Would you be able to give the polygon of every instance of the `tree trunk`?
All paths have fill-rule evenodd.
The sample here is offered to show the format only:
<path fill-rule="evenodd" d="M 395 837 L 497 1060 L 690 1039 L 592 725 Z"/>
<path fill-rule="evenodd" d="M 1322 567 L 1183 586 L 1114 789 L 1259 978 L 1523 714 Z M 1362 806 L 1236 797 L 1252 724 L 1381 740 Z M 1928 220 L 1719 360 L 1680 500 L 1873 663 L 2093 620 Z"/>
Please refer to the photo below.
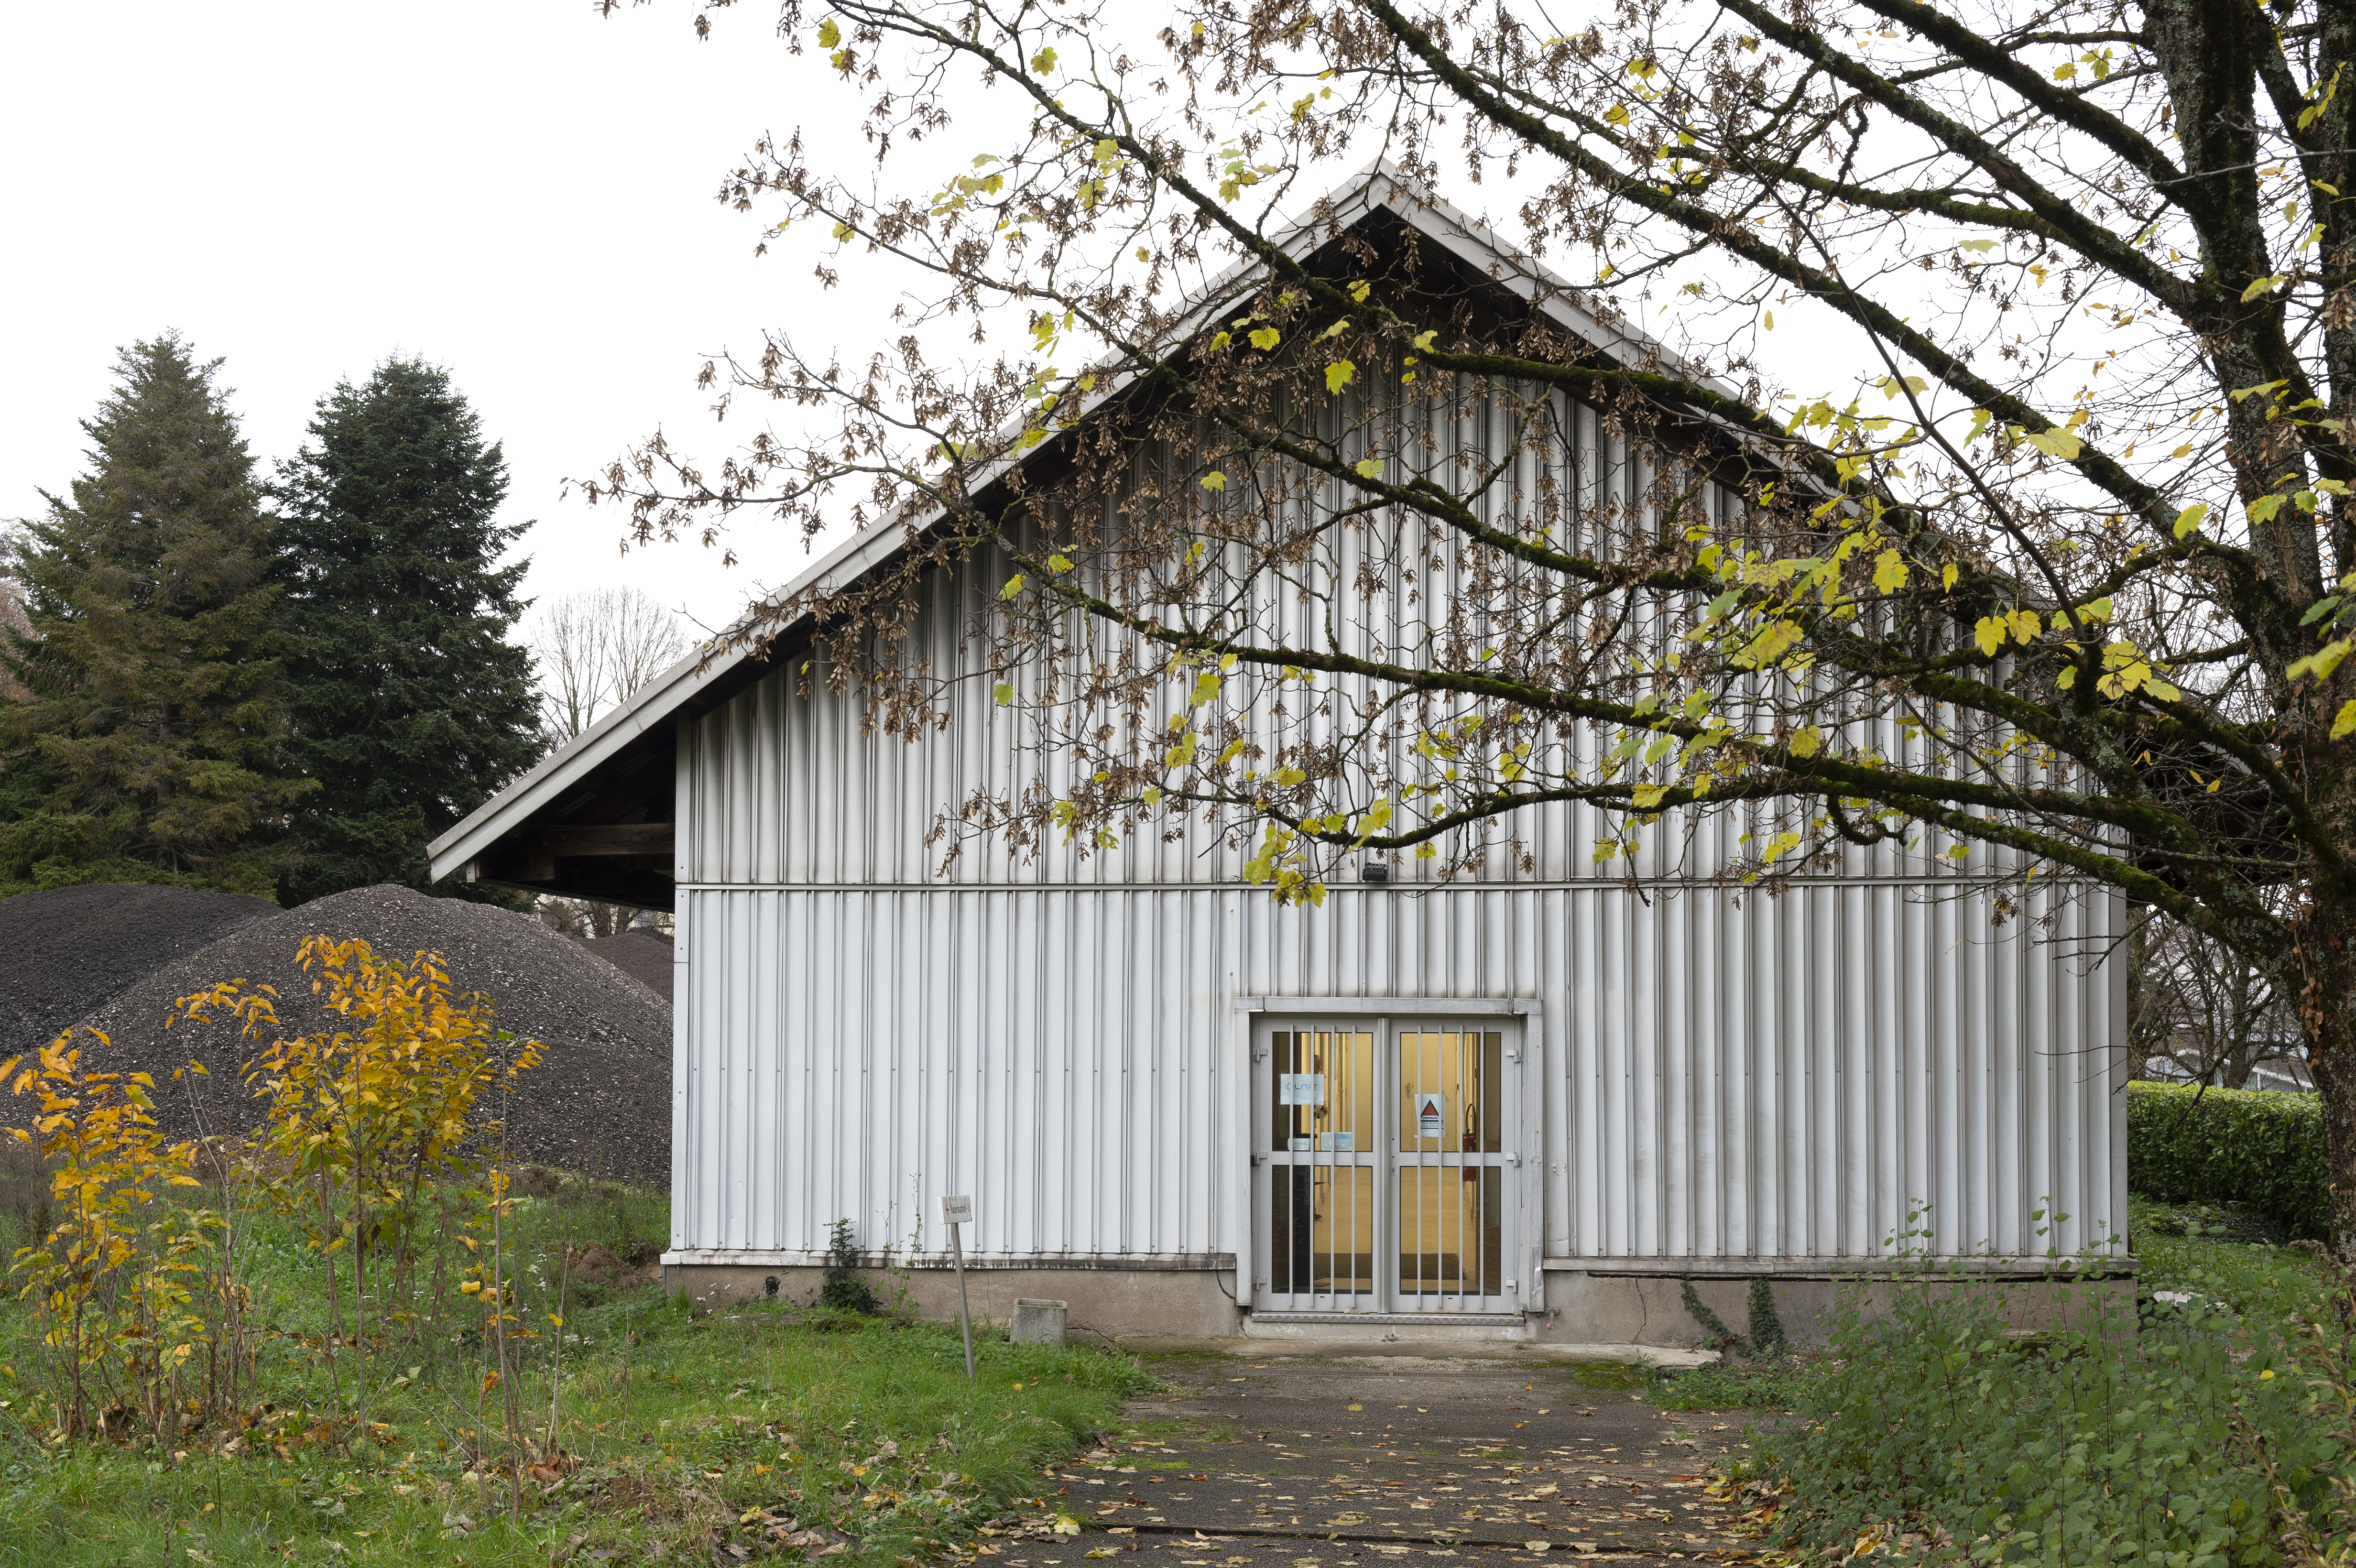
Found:
<path fill-rule="evenodd" d="M 2295 1005 L 2308 1050 L 2309 1064 L 2321 1104 L 2330 1187 L 2330 1245 L 2340 1263 L 2356 1266 L 2356 1040 L 2351 1037 L 2350 999 L 2356 988 L 2356 903 L 2311 906 L 2294 928 Z"/>
<path fill-rule="evenodd" d="M 2128 959 L 2126 980 L 2129 1052 L 2126 1075 L 2131 1082 L 2148 1078 L 2148 1062 L 2152 1053 L 2148 1017 L 2150 986 L 2147 972 L 2150 960 L 2150 926 L 2155 915 L 2147 904 L 2129 905 Z"/>

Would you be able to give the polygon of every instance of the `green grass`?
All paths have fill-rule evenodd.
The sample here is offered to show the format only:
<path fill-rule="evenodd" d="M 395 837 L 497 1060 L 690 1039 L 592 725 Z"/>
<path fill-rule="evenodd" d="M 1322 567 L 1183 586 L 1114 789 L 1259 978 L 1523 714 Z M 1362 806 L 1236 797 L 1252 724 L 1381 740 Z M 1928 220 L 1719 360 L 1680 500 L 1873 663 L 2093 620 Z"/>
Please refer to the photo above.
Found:
<path fill-rule="evenodd" d="M 365 1445 L 319 1419 L 356 1401 L 348 1349 L 331 1391 L 320 1339 L 327 1321 L 317 1263 L 285 1226 L 264 1221 L 247 1238 L 254 1287 L 271 1306 L 256 1411 L 239 1423 L 214 1419 L 159 1448 L 145 1439 L 51 1447 L 26 1376 L 0 1377 L 0 1565 L 56 1568 L 327 1563 L 545 1564 L 568 1552 L 714 1561 L 714 1550 L 773 1551 L 787 1532 L 818 1531 L 808 1550 L 841 1541 L 845 1564 L 925 1557 L 1033 1496 L 1038 1469 L 1113 1426 L 1124 1399 L 1151 1381 L 1133 1360 L 1092 1351 L 1010 1346 L 1000 1333 L 977 1332 L 978 1383 L 968 1386 L 955 1326 L 815 1313 L 775 1302 L 697 1314 L 637 1278 L 565 1285 L 561 1360 L 553 1329 L 528 1348 L 523 1382 L 529 1424 L 545 1437 L 552 1373 L 560 1373 L 562 1469 L 514 1488 L 500 1472 L 497 1395 L 483 1397 L 484 1352 L 465 1327 L 377 1346 Z M 556 1310 L 559 1247 L 594 1243 L 624 1259 L 647 1256 L 668 1227 L 660 1199 L 599 1184 L 566 1181 L 547 1198 L 522 1202 L 514 1220 L 519 1255 L 541 1265 L 525 1275 L 521 1316 L 537 1323 Z M 34 1363 L 29 1312 L 13 1299 L 0 1305 L 0 1361 L 22 1372 Z"/>
<path fill-rule="evenodd" d="M 2131 1247 L 2143 1267 L 2137 1282 L 2141 1291 L 2181 1290 L 2221 1298 L 2236 1312 L 2280 1319 L 2295 1314 L 2313 1320 L 2328 1309 L 2328 1274 L 2312 1253 L 2286 1243 L 2279 1230 L 2253 1211 L 2236 1206 L 2165 1205 L 2130 1199 Z"/>
<path fill-rule="evenodd" d="M 1796 1395 L 1799 1380 L 1806 1376 L 1815 1359 L 1797 1354 L 1759 1363 L 1731 1359 L 1697 1368 L 1682 1370 L 1646 1369 L 1647 1400 L 1659 1408 L 1675 1411 L 1709 1411 L 1759 1408 L 1772 1409 L 1789 1405 Z"/>

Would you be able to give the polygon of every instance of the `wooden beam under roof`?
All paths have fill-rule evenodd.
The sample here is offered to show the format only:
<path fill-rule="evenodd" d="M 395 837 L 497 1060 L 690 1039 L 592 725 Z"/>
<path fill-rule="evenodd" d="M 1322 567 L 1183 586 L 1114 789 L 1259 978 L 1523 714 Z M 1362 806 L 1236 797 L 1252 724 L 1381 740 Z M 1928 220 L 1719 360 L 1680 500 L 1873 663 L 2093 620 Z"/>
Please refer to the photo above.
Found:
<path fill-rule="evenodd" d="M 526 830 L 509 845 L 509 852 L 526 857 L 585 857 L 670 855 L 675 846 L 675 824 L 667 821 L 629 824 L 565 822 Z"/>

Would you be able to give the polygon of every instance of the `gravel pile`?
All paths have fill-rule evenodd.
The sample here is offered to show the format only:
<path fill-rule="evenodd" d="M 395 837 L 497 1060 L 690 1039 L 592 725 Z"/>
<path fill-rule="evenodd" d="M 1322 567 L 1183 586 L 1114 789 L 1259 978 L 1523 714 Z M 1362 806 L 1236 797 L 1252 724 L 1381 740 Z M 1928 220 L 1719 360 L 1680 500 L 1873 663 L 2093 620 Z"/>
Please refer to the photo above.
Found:
<path fill-rule="evenodd" d="M 278 1035 L 291 1037 L 321 1030 L 327 1021 L 295 958 L 305 935 L 366 939 L 380 955 L 404 961 L 421 949 L 439 952 L 455 991 L 487 991 L 503 1028 L 543 1043 L 541 1064 L 522 1077 L 507 1115 L 510 1151 L 520 1159 L 645 1184 L 667 1184 L 669 1175 L 671 1026 L 669 1001 L 575 942 L 524 916 L 487 905 L 428 897 L 399 886 L 379 886 L 332 895 L 247 924 L 159 968 L 115 996 L 85 1021 L 113 1038 L 105 1066 L 154 1072 L 159 1082 L 158 1119 L 175 1136 L 246 1130 L 260 1118 L 238 1071 L 254 1049 L 222 1025 L 164 1027 L 178 998 L 229 978 L 277 987 Z M 169 1086 L 168 1071 L 192 1058 L 205 1062 L 211 1076 Z"/>
<path fill-rule="evenodd" d="M 280 914 L 274 903 L 243 896 L 142 885 L 100 884 L 57 889 L 0 900 L 0 1061 L 38 1047 L 163 965 L 190 954 L 242 926 Z"/>
<path fill-rule="evenodd" d="M 647 986 L 669 1003 L 672 998 L 674 953 L 671 939 L 650 930 L 631 930 L 604 940 L 579 939 L 584 948 Z"/>

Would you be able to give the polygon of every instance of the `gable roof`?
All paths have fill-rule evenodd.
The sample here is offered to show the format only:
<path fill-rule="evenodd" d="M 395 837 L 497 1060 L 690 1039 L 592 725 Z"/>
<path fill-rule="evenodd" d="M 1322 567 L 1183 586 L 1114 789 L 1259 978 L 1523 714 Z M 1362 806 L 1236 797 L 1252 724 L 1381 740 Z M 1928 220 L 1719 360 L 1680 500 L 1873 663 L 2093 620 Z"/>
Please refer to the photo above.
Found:
<path fill-rule="evenodd" d="M 767 659 L 746 645 L 700 650 L 659 675 L 570 743 L 555 752 L 428 845 L 432 875 L 436 880 L 466 869 L 519 829 L 548 825 L 548 814 L 616 768 L 648 762 L 652 749 L 668 749 L 671 721 L 683 713 L 710 711 L 769 671 Z M 1590 309 L 1580 292 L 1452 206 L 1415 184 L 1386 159 L 1358 171 L 1280 232 L 1282 251 L 1302 261 L 1350 228 L 1387 211 L 1501 289 L 1620 364 L 1657 363 L 1730 399 L 1740 395 L 1630 324 Z M 770 602 L 788 604 L 847 587 L 910 547 L 908 528 L 887 523 L 852 535 L 826 549 Z M 1178 314 L 1179 336 L 1196 331 L 1261 271 L 1260 263 L 1247 257 L 1221 272 Z M 1084 419 L 1135 384 L 1135 369 L 1107 379 L 1085 398 L 1079 416 Z M 1007 453 L 984 468 L 969 487 L 977 496 L 1035 454 Z M 772 647 L 808 624 L 807 616 L 776 628 L 764 641 Z"/>

